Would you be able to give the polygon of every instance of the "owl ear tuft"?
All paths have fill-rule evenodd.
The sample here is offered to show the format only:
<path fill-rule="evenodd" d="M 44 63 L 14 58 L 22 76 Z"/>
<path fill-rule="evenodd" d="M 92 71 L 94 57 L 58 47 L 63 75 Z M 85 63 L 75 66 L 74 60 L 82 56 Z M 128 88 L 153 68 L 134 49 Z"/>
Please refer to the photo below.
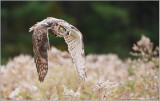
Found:
<path fill-rule="evenodd" d="M 30 27 L 29 32 L 32 32 L 34 30 L 31 28 Z"/>
<path fill-rule="evenodd" d="M 37 25 L 36 23 L 35 25 L 33 25 L 30 29 L 29 27 L 29 32 L 32 32 L 35 28 Z"/>

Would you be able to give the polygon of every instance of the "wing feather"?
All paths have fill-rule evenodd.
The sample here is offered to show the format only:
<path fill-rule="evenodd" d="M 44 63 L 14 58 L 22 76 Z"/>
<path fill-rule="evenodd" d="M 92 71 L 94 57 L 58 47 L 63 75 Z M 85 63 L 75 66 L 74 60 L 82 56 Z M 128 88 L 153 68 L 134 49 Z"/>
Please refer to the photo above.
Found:
<path fill-rule="evenodd" d="M 37 70 L 39 77 L 39 81 L 42 82 L 43 82 L 44 79 L 48 71 L 48 56 L 47 52 L 49 48 L 49 44 L 48 33 L 47 27 L 43 25 L 38 25 L 40 26 L 36 26 L 36 28 L 35 28 L 32 36 L 33 50 L 34 54 L 34 58 L 36 65 Z"/>
<path fill-rule="evenodd" d="M 68 48 L 69 52 L 71 55 L 74 63 L 76 67 L 79 78 L 83 80 L 84 81 L 86 77 L 85 67 L 85 63 L 84 50 L 83 39 L 82 34 L 78 31 L 77 31 L 74 29 L 72 29 L 70 35 L 66 35 L 64 38 L 66 43 L 68 44 Z"/>

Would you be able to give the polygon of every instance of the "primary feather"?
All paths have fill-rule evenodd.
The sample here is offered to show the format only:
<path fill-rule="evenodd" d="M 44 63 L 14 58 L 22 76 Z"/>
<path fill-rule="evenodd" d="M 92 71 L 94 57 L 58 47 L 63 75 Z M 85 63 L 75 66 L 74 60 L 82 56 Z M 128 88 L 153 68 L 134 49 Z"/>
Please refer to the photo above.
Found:
<path fill-rule="evenodd" d="M 46 26 L 42 25 L 41 26 L 37 26 L 34 31 L 32 37 L 33 46 L 34 58 L 36 65 L 37 71 L 39 75 L 39 80 L 41 83 L 44 79 L 47 73 L 48 69 L 48 56 L 47 51 L 49 48 L 48 32 Z"/>
<path fill-rule="evenodd" d="M 82 36 L 80 32 L 75 30 L 76 29 L 72 29 L 71 33 L 68 37 L 67 34 L 64 38 L 67 44 L 68 44 L 68 48 L 69 52 L 71 55 L 73 59 L 73 61 L 76 67 L 78 75 L 79 75 L 80 79 L 85 80 L 86 75 L 85 70 L 85 61 L 84 48 Z"/>

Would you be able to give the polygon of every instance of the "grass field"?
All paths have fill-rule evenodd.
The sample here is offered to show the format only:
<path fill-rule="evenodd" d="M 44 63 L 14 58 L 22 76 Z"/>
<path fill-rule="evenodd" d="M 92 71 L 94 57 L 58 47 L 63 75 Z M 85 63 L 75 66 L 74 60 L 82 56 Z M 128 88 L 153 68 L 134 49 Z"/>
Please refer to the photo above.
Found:
<path fill-rule="evenodd" d="M 143 36 L 140 41 L 133 45 L 133 52 L 130 52 L 130 54 L 137 57 L 136 59 L 127 58 L 123 60 L 119 59 L 119 57 L 115 54 L 90 54 L 86 56 L 86 69 L 87 77 L 85 82 L 79 80 L 76 70 L 72 62 L 70 55 L 67 51 L 61 51 L 53 47 L 48 51 L 49 59 L 49 70 L 44 82 L 40 83 L 38 80 L 38 76 L 35 65 L 34 60 L 32 56 L 26 54 L 22 54 L 13 58 L 8 61 L 7 65 L 1 65 L 1 98 L 4 100 L 65 100 L 159 100 L 159 57 L 158 55 L 159 47 L 153 48 L 153 44 L 148 37 Z"/>

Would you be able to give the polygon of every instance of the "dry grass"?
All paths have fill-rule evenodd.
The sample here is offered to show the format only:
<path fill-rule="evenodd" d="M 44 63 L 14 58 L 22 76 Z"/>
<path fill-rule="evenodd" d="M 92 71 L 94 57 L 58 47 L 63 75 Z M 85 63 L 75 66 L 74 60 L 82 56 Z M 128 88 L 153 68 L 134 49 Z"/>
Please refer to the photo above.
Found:
<path fill-rule="evenodd" d="M 53 47 L 51 49 L 49 52 L 49 70 L 47 75 L 43 83 L 38 82 L 38 76 L 34 62 L 33 57 L 26 55 L 21 55 L 9 60 L 6 66 L 1 66 L 1 96 L 3 100 L 37 100 L 99 100 L 124 100 L 122 99 L 128 100 L 132 99 L 133 100 L 159 100 L 159 71 L 158 73 L 159 66 L 158 47 L 153 52 L 153 45 L 147 37 L 143 36 L 141 40 L 134 45 L 133 50 L 135 52 L 131 52 L 131 54 L 139 57 L 133 61 L 129 58 L 124 60 L 120 60 L 116 54 L 109 54 L 95 55 L 91 54 L 86 56 L 86 60 L 87 78 L 85 82 L 80 81 L 78 77 L 70 56 L 68 52 L 65 51 L 63 52 Z"/>

